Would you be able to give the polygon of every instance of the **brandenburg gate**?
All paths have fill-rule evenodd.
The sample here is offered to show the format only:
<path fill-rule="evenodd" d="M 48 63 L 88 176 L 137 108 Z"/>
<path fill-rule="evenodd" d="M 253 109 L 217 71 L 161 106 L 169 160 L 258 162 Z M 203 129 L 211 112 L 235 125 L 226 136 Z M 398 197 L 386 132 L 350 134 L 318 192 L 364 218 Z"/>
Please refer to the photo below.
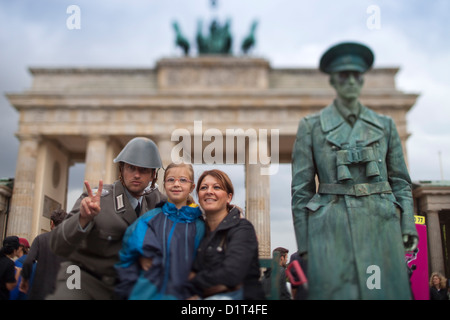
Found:
<path fill-rule="evenodd" d="M 20 114 L 19 126 L 16 135 L 20 142 L 7 234 L 25 237 L 32 241 L 36 235 L 49 230 L 49 218 L 52 209 L 60 206 L 67 209 L 67 187 L 69 167 L 77 162 L 85 162 L 85 179 L 95 186 L 100 178 L 109 184 L 118 178 L 118 170 L 112 160 L 129 140 L 137 136 L 147 136 L 157 143 L 165 166 L 170 162 L 173 149 L 180 142 L 172 140 L 172 133 L 181 128 L 193 134 L 191 142 L 195 142 L 194 125 L 200 121 L 203 132 L 213 129 L 226 135 L 227 129 L 277 130 L 278 162 L 289 163 L 299 120 L 306 115 L 320 110 L 334 99 L 334 92 L 328 82 L 328 77 L 315 68 L 296 68 L 288 69 L 272 68 L 267 60 L 248 56 L 204 55 L 197 57 L 162 58 L 151 68 L 30 68 L 33 79 L 31 87 L 23 92 L 7 94 L 9 101 Z M 361 101 L 373 110 L 391 116 L 395 121 L 405 148 L 407 137 L 406 114 L 416 101 L 418 95 L 403 93 L 396 88 L 395 79 L 398 68 L 375 68 L 366 74 Z M 270 258 L 270 175 L 262 174 L 263 162 L 250 163 L 247 156 L 245 160 L 246 194 L 246 216 L 255 226 L 260 244 L 260 256 Z M 231 152 L 248 154 L 258 147 L 250 139 L 246 139 L 245 150 L 240 150 L 237 143 Z M 267 146 L 270 156 L 270 148 L 275 141 L 268 139 Z M 203 137 L 201 149 L 209 144 Z"/>

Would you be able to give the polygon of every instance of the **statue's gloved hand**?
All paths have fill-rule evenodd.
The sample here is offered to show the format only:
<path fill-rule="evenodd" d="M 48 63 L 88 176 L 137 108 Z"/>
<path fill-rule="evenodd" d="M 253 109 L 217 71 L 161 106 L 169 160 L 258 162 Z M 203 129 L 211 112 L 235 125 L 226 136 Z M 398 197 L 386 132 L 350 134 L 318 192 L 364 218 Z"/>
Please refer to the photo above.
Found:
<path fill-rule="evenodd" d="M 417 248 L 418 242 L 418 238 L 417 236 L 409 235 L 403 235 L 403 243 L 406 251 L 413 251 Z"/>

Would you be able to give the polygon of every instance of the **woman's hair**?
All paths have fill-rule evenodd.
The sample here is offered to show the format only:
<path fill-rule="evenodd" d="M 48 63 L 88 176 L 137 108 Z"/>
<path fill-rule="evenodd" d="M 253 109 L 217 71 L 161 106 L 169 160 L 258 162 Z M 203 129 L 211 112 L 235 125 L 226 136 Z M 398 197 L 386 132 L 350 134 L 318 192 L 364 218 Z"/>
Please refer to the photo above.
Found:
<path fill-rule="evenodd" d="M 215 178 L 223 189 L 229 194 L 234 195 L 234 188 L 232 183 L 230 179 L 226 173 L 220 170 L 216 169 L 211 169 L 213 170 L 208 170 L 204 171 L 200 177 L 199 177 L 196 189 L 198 195 L 200 188 L 200 186 L 202 182 L 206 176 L 211 176 Z M 235 205 L 227 204 L 227 209 L 230 210 Z"/>
<path fill-rule="evenodd" d="M 163 179 L 164 183 L 164 185 L 167 177 L 167 175 L 169 170 L 173 168 L 187 168 L 189 172 L 189 174 L 188 178 L 192 181 L 194 180 L 194 172 L 193 167 L 191 164 L 185 163 L 178 163 L 180 164 L 174 163 L 170 163 L 165 170 Z M 189 205 L 195 203 L 195 202 L 192 196 L 189 193 L 187 200 L 187 205 Z"/>
<path fill-rule="evenodd" d="M 440 280 L 440 286 L 439 284 L 440 289 L 446 288 L 446 279 L 441 273 L 437 272 L 433 272 L 430 278 L 430 287 L 432 287 L 434 286 L 433 281 L 433 277 L 437 276 Z"/>

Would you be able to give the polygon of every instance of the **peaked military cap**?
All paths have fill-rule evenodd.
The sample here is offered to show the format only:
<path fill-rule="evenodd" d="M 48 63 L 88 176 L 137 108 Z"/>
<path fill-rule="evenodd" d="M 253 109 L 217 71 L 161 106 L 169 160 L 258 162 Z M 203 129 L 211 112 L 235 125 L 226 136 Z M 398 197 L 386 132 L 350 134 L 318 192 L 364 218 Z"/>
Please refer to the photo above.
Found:
<path fill-rule="evenodd" d="M 374 60 L 374 54 L 368 47 L 362 44 L 354 42 L 344 42 L 331 47 L 321 56 L 319 68 L 323 72 L 329 74 L 342 71 L 355 71 L 363 73 L 370 69 Z"/>

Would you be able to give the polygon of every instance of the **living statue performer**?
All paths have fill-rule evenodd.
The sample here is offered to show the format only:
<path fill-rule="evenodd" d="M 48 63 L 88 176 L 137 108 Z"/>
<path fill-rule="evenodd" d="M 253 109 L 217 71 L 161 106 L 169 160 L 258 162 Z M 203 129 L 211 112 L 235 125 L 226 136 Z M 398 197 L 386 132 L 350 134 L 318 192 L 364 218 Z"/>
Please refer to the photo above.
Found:
<path fill-rule="evenodd" d="M 341 43 L 326 51 L 320 59 L 320 70 L 330 75 L 330 83 L 336 92 L 336 99 L 320 112 L 307 116 L 300 121 L 293 151 L 292 174 L 292 211 L 299 253 L 308 261 L 309 299 L 411 299 L 411 293 L 404 250 L 413 250 L 417 245 L 418 239 L 413 216 L 413 203 L 410 178 L 404 158 L 400 138 L 393 120 L 389 117 L 375 113 L 359 102 L 359 96 L 364 81 L 363 74 L 373 65 L 374 55 L 370 49 L 359 43 Z"/>

